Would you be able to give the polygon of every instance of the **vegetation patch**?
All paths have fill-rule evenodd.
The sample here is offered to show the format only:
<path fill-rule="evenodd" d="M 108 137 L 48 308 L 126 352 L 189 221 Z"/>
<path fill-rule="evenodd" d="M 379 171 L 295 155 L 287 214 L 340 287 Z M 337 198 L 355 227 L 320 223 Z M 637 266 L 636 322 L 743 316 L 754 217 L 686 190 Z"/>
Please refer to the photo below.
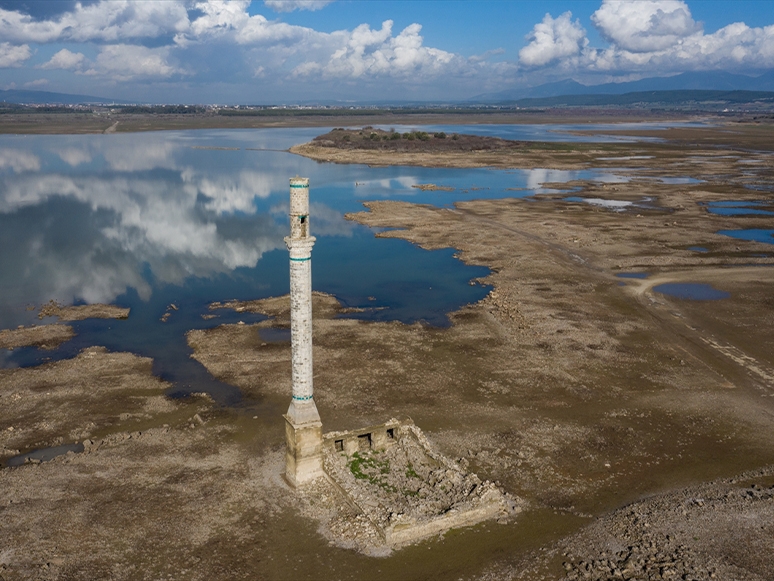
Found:
<path fill-rule="evenodd" d="M 324 147 L 343 149 L 358 149 L 406 152 L 418 151 L 443 152 L 521 150 L 527 145 L 523 142 L 508 140 L 493 137 L 440 132 L 413 131 L 401 133 L 393 129 L 385 130 L 367 126 L 360 129 L 352 129 L 336 128 L 326 134 L 317 137 L 312 141 L 313 145 Z"/>
<path fill-rule="evenodd" d="M 370 454 L 362 456 L 359 452 L 355 452 L 347 464 L 348 467 L 356 479 L 365 480 L 388 491 L 393 491 L 394 487 L 388 484 L 385 479 L 390 472 L 390 463 L 388 459 L 379 459 Z"/>

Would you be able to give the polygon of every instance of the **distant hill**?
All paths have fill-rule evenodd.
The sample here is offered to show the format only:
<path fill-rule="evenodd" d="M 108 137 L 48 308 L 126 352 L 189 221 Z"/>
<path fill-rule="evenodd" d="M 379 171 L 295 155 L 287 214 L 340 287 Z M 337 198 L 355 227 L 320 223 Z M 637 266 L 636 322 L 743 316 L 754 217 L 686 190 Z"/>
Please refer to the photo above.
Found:
<path fill-rule="evenodd" d="M 592 94 L 578 95 L 566 95 L 551 97 L 541 97 L 518 99 L 510 103 L 526 108 L 574 106 L 579 107 L 621 106 L 626 107 L 641 105 L 684 106 L 694 106 L 703 108 L 718 109 L 730 106 L 755 103 L 769 107 L 774 107 L 774 91 L 743 91 L 739 90 L 729 91 L 705 90 L 664 90 L 657 91 L 632 92 L 619 95 Z"/>
<path fill-rule="evenodd" d="M 125 101 L 120 101 L 99 97 L 84 95 L 78 95 L 43 91 L 21 90 L 0 90 L 0 102 L 19 104 L 71 104 L 94 103 L 125 103 Z"/>
<path fill-rule="evenodd" d="M 668 77 L 656 77 L 621 83 L 610 83 L 587 86 L 570 79 L 541 85 L 535 87 L 504 90 L 499 92 L 479 95 L 469 100 L 469 102 L 494 103 L 498 102 L 517 101 L 521 99 L 593 94 L 620 95 L 628 93 L 654 91 L 706 90 L 715 91 L 774 91 L 774 69 L 762 75 L 755 77 L 720 71 L 716 72 L 688 72 Z"/>

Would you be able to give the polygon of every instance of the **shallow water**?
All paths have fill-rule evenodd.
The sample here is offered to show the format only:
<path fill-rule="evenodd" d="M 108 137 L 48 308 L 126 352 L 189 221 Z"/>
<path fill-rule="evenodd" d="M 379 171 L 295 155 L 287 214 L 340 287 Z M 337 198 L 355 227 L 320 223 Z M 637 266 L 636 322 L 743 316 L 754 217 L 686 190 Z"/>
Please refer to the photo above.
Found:
<path fill-rule="evenodd" d="M 770 244 L 774 244 L 774 229 L 740 229 L 738 230 L 721 230 L 716 233 L 741 240 L 754 241 Z"/>
<path fill-rule="evenodd" d="M 616 212 L 622 212 L 633 208 L 637 208 L 655 210 L 664 210 L 653 204 L 654 199 L 650 197 L 644 197 L 637 201 L 617 200 L 612 200 L 601 198 L 592 198 L 576 196 L 563 197 L 563 201 L 577 203 L 584 203 L 604 208 Z"/>
<path fill-rule="evenodd" d="M 36 460 L 42 462 L 49 461 L 56 457 L 72 452 L 77 453 L 82 452 L 84 448 L 83 444 L 69 444 L 31 451 L 27 453 L 12 457 L 5 461 L 4 465 L 8 467 L 20 466 L 31 460 Z"/>
<path fill-rule="evenodd" d="M 677 298 L 693 300 L 717 300 L 727 298 L 731 296 L 728 292 L 713 288 L 711 285 L 702 283 L 666 283 L 652 287 L 654 291 L 663 294 Z"/>
<path fill-rule="evenodd" d="M 761 209 L 761 207 L 766 207 L 771 205 L 769 202 L 757 201 L 721 201 L 702 203 L 700 205 L 706 207 L 708 212 L 712 214 L 727 216 L 744 216 L 748 215 L 767 216 L 774 216 L 774 211 Z"/>
<path fill-rule="evenodd" d="M 674 127 L 706 127 L 706 123 L 696 122 L 670 123 L 655 123 L 581 124 L 543 124 L 509 125 L 470 124 L 466 125 L 379 125 L 378 128 L 386 130 L 393 128 L 397 131 L 402 132 L 421 130 L 429 132 L 463 133 L 490 136 L 513 140 L 535 141 L 604 143 L 613 142 L 661 141 L 658 137 L 631 136 L 614 134 L 605 134 L 604 131 L 639 130 L 656 130 Z M 619 159 L 642 159 L 648 156 L 626 156 Z M 585 132 L 598 132 L 595 134 L 589 134 Z"/>
<path fill-rule="evenodd" d="M 347 306 L 365 308 L 351 317 L 375 320 L 423 321 L 428 325 L 447 326 L 447 313 L 484 297 L 489 289 L 469 282 L 489 274 L 486 268 L 463 265 L 450 249 L 428 252 L 400 239 L 375 239 L 373 230 L 343 219 L 346 212 L 362 210 L 362 200 L 395 199 L 446 206 L 460 200 L 527 196 L 548 191 L 541 184 L 577 180 L 614 181 L 624 179 L 608 171 L 449 169 L 322 164 L 283 151 L 328 130 L 322 129 L 205 130 L 103 135 L 37 136 L 0 136 L 0 329 L 40 322 L 31 307 L 54 299 L 64 304 L 111 303 L 132 308 L 128 321 L 90 320 L 72 323 L 78 336 L 51 352 L 30 349 L 0 350 L 1 366 L 27 366 L 75 355 L 82 348 L 93 344 L 154 358 L 154 372 L 175 383 L 175 394 L 206 390 L 224 404 L 239 401 L 239 390 L 214 380 L 190 355 L 184 332 L 226 323 L 260 321 L 264 317 L 218 309 L 216 318 L 204 319 L 209 302 L 275 296 L 288 293 L 288 261 L 283 239 L 287 232 L 288 178 L 299 174 L 311 179 L 311 231 L 318 238 L 313 253 L 314 289 L 333 294 Z M 606 126 L 437 126 L 437 129 L 523 139 L 597 141 L 596 137 L 569 135 L 564 132 Z M 451 192 L 423 191 L 412 186 L 429 183 L 453 187 Z"/>
<path fill-rule="evenodd" d="M 656 178 L 660 181 L 665 184 L 678 185 L 682 185 L 695 184 L 702 183 L 702 180 L 694 178 L 688 177 L 676 177 L 662 177 Z"/>

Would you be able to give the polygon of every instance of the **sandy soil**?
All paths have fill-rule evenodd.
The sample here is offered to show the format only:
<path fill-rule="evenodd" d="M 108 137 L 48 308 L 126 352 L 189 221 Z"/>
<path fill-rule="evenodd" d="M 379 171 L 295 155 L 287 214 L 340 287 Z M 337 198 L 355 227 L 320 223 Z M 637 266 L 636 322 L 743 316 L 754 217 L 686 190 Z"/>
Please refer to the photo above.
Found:
<path fill-rule="evenodd" d="M 16 329 L 8 329 L 0 330 L 0 349 L 11 349 L 30 346 L 35 346 L 41 349 L 49 350 L 54 349 L 75 336 L 74 330 L 70 325 L 57 324 L 21 326 Z M 108 318 L 123 319 L 128 318 L 130 309 L 106 304 L 96 304 L 73 306 L 64 306 L 52 300 L 40 307 L 38 318 L 55 317 L 61 321 L 78 321 L 90 318 Z M 34 306 L 28 308 L 33 311 Z"/>
<path fill-rule="evenodd" d="M 177 405 L 161 395 L 169 385 L 151 375 L 152 360 L 128 354 L 108 353 L 103 348 L 96 347 L 82 351 L 75 359 L 53 362 L 33 368 L 0 369 L 0 399 L 2 406 L 0 413 L 0 455 L 7 457 L 26 450 L 77 442 L 96 434 L 110 432 L 130 418 L 150 418 L 149 412 L 173 412 Z"/>
<path fill-rule="evenodd" d="M 588 579 L 598 580 L 621 579 L 724 579 L 744 581 L 763 581 L 771 578 L 771 542 L 774 511 L 774 471 L 770 468 L 745 473 L 735 478 L 719 480 L 644 499 L 613 512 L 547 550 L 535 552 L 519 562 L 493 567 L 482 576 L 483 580 L 508 578 L 524 580 L 538 578 L 561 563 L 566 572 L 561 578 L 569 580 Z"/>
<path fill-rule="evenodd" d="M 0 330 L 0 348 L 5 349 L 11 349 L 28 346 L 36 346 L 42 349 L 53 349 L 57 347 L 62 343 L 69 340 L 74 336 L 74 332 L 71 326 L 59 324 L 52 324 L 50 325 L 34 326 Z"/>
<path fill-rule="evenodd" d="M 88 438 L 87 453 L 0 471 L 0 575 L 5 579 L 508 579 L 613 578 L 651 578 L 673 572 L 700 579 L 772 579 L 771 490 L 774 459 L 774 371 L 771 246 L 717 235 L 719 229 L 771 227 L 768 218 L 714 216 L 696 202 L 736 199 L 771 199 L 771 193 L 746 189 L 746 185 L 772 186 L 774 161 L 763 148 L 744 148 L 742 139 L 736 147 L 646 147 L 652 158 L 626 160 L 631 182 L 615 184 L 577 182 L 573 195 L 610 201 L 653 201 L 617 212 L 598 205 L 563 201 L 560 194 L 529 200 L 472 201 L 441 208 L 394 202 L 375 202 L 349 219 L 388 230 L 378 235 L 405 238 L 425 248 L 455 247 L 464 262 L 489 266 L 490 296 L 451 315 L 453 325 L 447 329 L 346 319 L 334 297 L 315 295 L 315 396 L 326 430 L 345 430 L 409 415 L 441 452 L 527 502 L 513 523 L 483 523 L 373 559 L 328 543 L 305 505 L 282 484 L 283 413 L 290 393 L 289 343 L 262 341 L 261 327 L 287 328 L 288 298 L 213 306 L 256 310 L 273 317 L 255 325 L 227 325 L 187 335 L 195 355 L 214 375 L 241 388 L 246 401 L 239 409 L 215 409 L 208 400 L 170 401 L 162 395 L 166 384 L 151 375 L 150 360 L 91 348 L 73 360 L 27 369 L 0 371 L 0 428 L 5 449 L 26 450 L 37 444 Z M 672 281 L 709 283 L 732 294 L 722 301 L 686 301 L 659 294 L 653 286 Z M 658 181 L 663 176 L 693 176 L 702 182 L 676 185 Z M 622 279 L 616 273 L 649 272 L 648 279 Z M 554 155 L 546 151 L 536 167 L 552 167 Z M 643 155 L 638 143 L 626 155 Z"/>
<path fill-rule="evenodd" d="M 348 149 L 340 149 L 308 143 L 290 147 L 291 152 L 320 162 L 365 164 L 374 167 L 393 165 L 420 166 L 424 167 L 475 168 L 492 167 L 514 169 L 521 168 L 546 167 L 553 169 L 580 169 L 590 166 L 592 161 L 603 155 L 615 155 L 621 149 L 604 144 L 582 145 L 576 147 L 568 147 L 564 144 L 533 143 L 520 149 L 509 149 L 439 152 L 406 151 L 390 152 L 388 156 L 380 150 Z"/>
<path fill-rule="evenodd" d="M 130 308 L 124 308 L 113 305 L 101 304 L 97 303 L 93 304 L 73 306 L 64 306 L 53 301 L 51 301 L 41 306 L 38 316 L 41 319 L 54 316 L 63 321 L 77 321 L 92 318 L 101 318 L 124 319 L 128 318 L 130 312 Z"/>

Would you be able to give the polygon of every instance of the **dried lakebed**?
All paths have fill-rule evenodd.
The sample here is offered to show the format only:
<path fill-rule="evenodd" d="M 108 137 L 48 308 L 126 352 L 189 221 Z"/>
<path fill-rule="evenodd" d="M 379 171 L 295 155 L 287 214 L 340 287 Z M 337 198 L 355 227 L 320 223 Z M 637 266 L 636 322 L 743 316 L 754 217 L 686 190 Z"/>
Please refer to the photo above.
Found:
<path fill-rule="evenodd" d="M 264 313 L 269 320 L 192 331 L 187 337 L 196 357 L 219 379 L 240 387 L 246 402 L 236 409 L 220 409 L 201 396 L 172 401 L 162 395 L 167 384 L 152 376 L 149 359 L 95 349 L 69 360 L 32 368 L 0 371 L 0 424 L 6 449 L 23 449 L 34 444 L 89 440 L 86 452 L 0 471 L 1 552 L 0 575 L 8 579 L 306 578 L 383 579 L 510 578 L 551 579 L 613 575 L 646 578 L 675 571 L 699 578 L 769 579 L 772 565 L 759 557 L 771 552 L 770 465 L 774 464 L 772 304 L 773 262 L 761 243 L 717 235 L 722 229 L 771 227 L 765 216 L 712 216 L 698 203 L 743 196 L 745 179 L 724 148 L 713 148 L 633 160 L 636 175 L 655 178 L 618 184 L 578 182 L 576 194 L 590 198 L 636 200 L 652 196 L 659 205 L 618 212 L 543 195 L 539 200 L 464 201 L 446 209 L 398 202 L 376 202 L 349 218 L 428 248 L 454 247 L 464 262 L 488 266 L 493 272 L 483 281 L 495 288 L 485 300 L 451 313 L 451 328 L 353 320 L 332 296 L 315 294 L 315 393 L 326 431 L 380 423 L 391 417 L 410 416 L 443 454 L 526 502 L 513 522 L 481 524 L 374 558 L 338 546 L 318 529 L 313 498 L 300 505 L 282 482 L 283 426 L 256 409 L 285 411 L 289 392 L 289 343 L 262 338 L 282 335 L 288 324 L 286 297 L 216 306 Z M 652 291 L 655 285 L 680 282 L 710 284 L 732 296 L 709 302 L 672 298 Z M 657 172 L 701 178 L 703 183 L 668 185 L 655 179 Z M 754 179 L 771 182 L 771 156 L 757 151 L 743 156 L 764 158 Z M 644 279 L 616 278 L 622 272 L 648 272 Z M 642 156 L 639 144 L 630 146 L 632 156 Z"/>

